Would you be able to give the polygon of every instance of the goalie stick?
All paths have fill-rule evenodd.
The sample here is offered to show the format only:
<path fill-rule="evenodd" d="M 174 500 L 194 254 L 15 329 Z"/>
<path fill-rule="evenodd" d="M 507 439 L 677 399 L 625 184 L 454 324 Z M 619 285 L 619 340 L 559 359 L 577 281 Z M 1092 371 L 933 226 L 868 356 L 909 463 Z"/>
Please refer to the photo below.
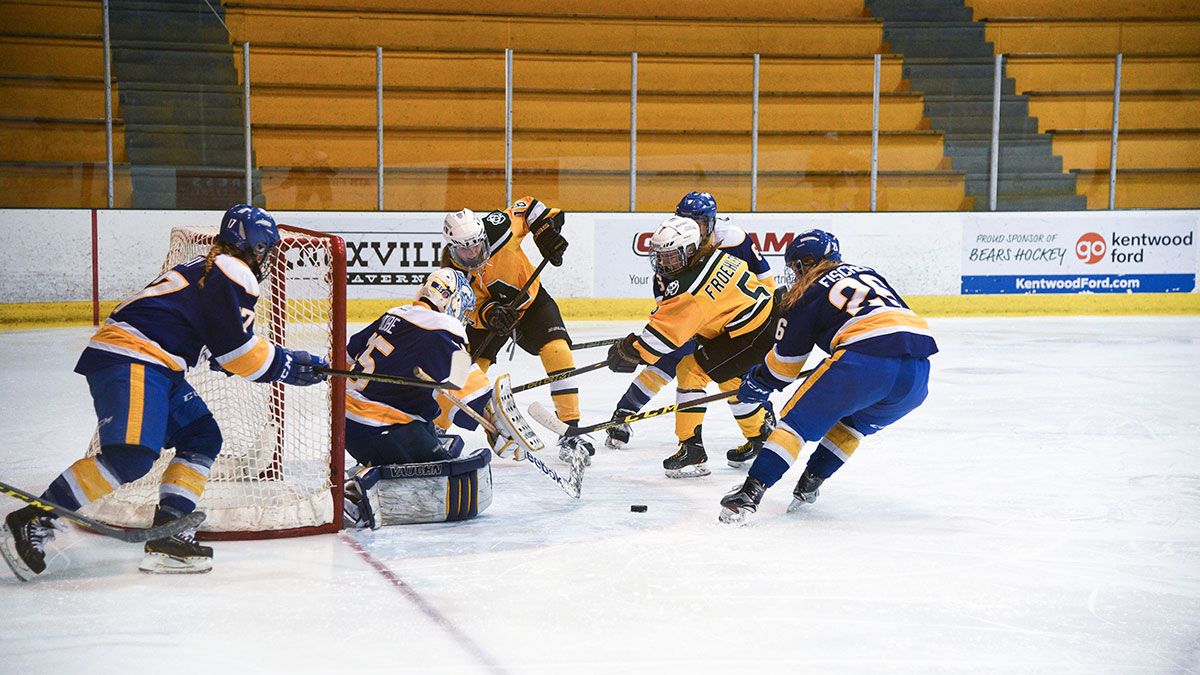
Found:
<path fill-rule="evenodd" d="M 549 410 L 539 402 L 532 403 L 527 410 L 529 416 L 550 431 L 561 436 L 576 436 L 648 419 L 679 410 L 687 410 L 713 402 L 734 397 L 737 393 L 737 389 L 703 397 L 681 404 L 675 404 L 633 414 L 622 418 L 614 419 L 584 427 L 572 427 L 562 422 Z M 816 368 L 800 372 L 798 379 L 810 375 Z"/>
<path fill-rule="evenodd" d="M 148 528 L 129 528 L 115 527 L 89 517 L 67 508 L 40 498 L 13 486 L 0 482 L 0 493 L 16 498 L 43 511 L 54 514 L 98 534 L 127 542 L 140 542 L 166 538 L 197 527 L 204 521 L 206 515 L 202 512 L 196 511 L 166 523 Z"/>
<path fill-rule="evenodd" d="M 502 374 L 493 385 L 493 403 L 497 414 L 503 416 L 507 425 L 518 437 L 512 440 L 525 446 L 524 457 L 550 478 L 570 496 L 576 499 L 580 499 L 584 470 L 584 459 L 573 453 L 570 462 L 571 468 L 567 478 L 560 477 L 555 470 L 549 467 L 534 453 L 544 448 L 544 444 L 521 415 L 513 398 L 511 385 L 508 374 Z M 449 401 L 477 422 L 490 433 L 496 434 L 497 430 L 494 424 L 464 402 L 451 394 L 443 392 Z M 428 374 L 419 368 L 414 373 L 428 381 Z"/>

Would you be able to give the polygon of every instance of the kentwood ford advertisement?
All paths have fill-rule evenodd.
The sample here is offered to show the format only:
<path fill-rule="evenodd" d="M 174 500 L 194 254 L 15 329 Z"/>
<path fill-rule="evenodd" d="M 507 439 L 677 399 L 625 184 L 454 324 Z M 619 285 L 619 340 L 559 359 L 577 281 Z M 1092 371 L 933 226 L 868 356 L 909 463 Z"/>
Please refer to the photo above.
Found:
<path fill-rule="evenodd" d="M 1188 292 L 1195 289 L 1197 252 L 1195 242 L 1196 218 L 1193 212 L 1149 212 L 1145 213 L 1105 214 L 1091 213 L 1028 215 L 1010 221 L 973 219 L 963 224 L 962 294 Z"/>

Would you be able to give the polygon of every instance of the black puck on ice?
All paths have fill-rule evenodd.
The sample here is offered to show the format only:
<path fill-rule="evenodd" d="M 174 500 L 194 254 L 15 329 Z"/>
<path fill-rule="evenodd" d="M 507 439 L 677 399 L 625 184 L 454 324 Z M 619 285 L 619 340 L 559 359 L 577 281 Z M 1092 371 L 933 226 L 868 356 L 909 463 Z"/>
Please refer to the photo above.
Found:
<path fill-rule="evenodd" d="M 634 504 L 629 507 L 631 512 L 641 513 L 646 512 L 648 507 L 646 505 L 638 504 Z"/>

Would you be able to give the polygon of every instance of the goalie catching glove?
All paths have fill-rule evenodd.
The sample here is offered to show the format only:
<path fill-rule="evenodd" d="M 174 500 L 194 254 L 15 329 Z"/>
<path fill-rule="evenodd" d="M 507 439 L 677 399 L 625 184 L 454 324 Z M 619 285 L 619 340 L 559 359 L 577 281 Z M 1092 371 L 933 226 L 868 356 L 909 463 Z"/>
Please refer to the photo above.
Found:
<path fill-rule="evenodd" d="M 560 209 L 548 207 L 534 198 L 525 212 L 526 223 L 540 252 L 554 266 L 563 266 L 563 254 L 568 246 L 567 240 L 562 236 L 561 231 L 565 221 L 565 214 Z"/>
<path fill-rule="evenodd" d="M 610 347 L 607 358 L 607 365 L 613 371 L 619 373 L 633 373 L 642 362 L 641 356 L 633 345 L 637 337 L 632 333 Z"/>
<path fill-rule="evenodd" d="M 487 329 L 503 335 L 510 334 L 522 315 L 520 310 L 494 300 L 484 304 L 479 313 L 483 326 Z"/>

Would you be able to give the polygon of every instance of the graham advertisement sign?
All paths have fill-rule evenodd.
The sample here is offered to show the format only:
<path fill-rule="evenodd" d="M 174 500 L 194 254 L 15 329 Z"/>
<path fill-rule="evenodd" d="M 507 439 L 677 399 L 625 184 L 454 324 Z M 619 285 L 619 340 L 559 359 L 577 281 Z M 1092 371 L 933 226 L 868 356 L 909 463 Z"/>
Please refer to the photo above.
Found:
<path fill-rule="evenodd" d="M 964 225 L 961 293 L 967 294 L 1046 293 L 1132 293 L 1189 292 L 1195 289 L 1197 255 L 1195 214 L 1160 212 L 1149 214 L 1068 214 L 1016 216 L 1012 220 L 970 219 Z"/>

